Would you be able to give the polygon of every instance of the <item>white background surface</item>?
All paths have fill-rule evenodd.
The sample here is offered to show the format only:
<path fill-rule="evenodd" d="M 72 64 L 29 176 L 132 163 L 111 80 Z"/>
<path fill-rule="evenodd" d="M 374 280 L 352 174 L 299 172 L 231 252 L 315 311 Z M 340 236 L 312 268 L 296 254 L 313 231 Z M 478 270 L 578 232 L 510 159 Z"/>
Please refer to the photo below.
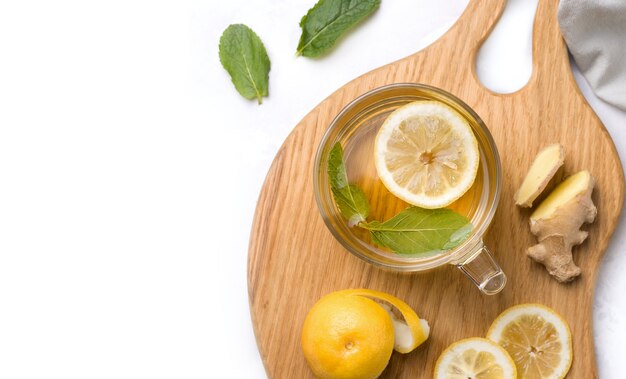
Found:
<path fill-rule="evenodd" d="M 379 11 L 340 43 L 330 56 L 317 60 L 293 57 L 299 36 L 298 20 L 314 4 L 313 0 L 175 0 L 45 1 L 20 0 L 0 3 L 0 378 L 260 378 L 265 376 L 254 340 L 247 302 L 246 271 L 248 237 L 257 196 L 271 161 L 285 137 L 306 112 L 347 81 L 371 69 L 413 53 L 441 35 L 464 10 L 467 0 L 385 0 Z M 596 295 L 594 323 L 601 377 L 620 379 L 626 343 L 626 247 L 624 216 L 605 258 Z M 509 92 L 522 86 L 530 75 L 530 26 L 534 3 L 512 0 L 509 9 L 479 58 L 479 75 L 490 88 Z M 270 95 L 261 107 L 238 96 L 219 63 L 217 45 L 222 31 L 231 23 L 246 23 L 262 37 L 271 58 Z M 626 157 L 626 114 L 596 100 L 578 74 L 583 91 L 613 136 L 622 157 Z"/>

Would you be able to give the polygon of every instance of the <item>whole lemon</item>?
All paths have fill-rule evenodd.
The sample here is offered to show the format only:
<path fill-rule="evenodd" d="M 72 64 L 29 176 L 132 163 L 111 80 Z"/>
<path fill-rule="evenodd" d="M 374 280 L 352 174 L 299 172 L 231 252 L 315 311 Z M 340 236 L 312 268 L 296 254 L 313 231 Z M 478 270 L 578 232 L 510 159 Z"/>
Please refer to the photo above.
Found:
<path fill-rule="evenodd" d="M 380 375 L 388 363 L 394 347 L 394 331 L 392 321 L 389 315 L 382 307 L 367 297 L 346 295 L 340 292 L 327 295 L 321 299 L 311 308 L 304 322 L 301 340 L 304 355 L 315 376 L 324 379 L 374 379 Z"/>

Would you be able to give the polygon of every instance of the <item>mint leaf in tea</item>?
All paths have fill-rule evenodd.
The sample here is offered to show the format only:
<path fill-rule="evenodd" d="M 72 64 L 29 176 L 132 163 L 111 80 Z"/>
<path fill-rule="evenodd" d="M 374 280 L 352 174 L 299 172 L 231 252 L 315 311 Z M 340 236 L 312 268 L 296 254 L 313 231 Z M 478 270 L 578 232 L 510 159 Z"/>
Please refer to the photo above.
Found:
<path fill-rule="evenodd" d="M 445 208 L 431 209 L 425 209 L 413 206 L 406 209 L 390 219 L 384 222 L 375 221 L 367 222 L 370 207 L 366 195 L 357 185 L 349 183 L 345 165 L 342 146 L 337 142 L 330 151 L 327 170 L 334 201 L 340 213 L 347 221 L 349 227 L 357 226 L 369 231 L 375 244 L 389 249 L 398 254 L 406 254 L 417 255 L 438 253 L 454 248 L 466 240 L 471 234 L 473 226 L 466 217 L 450 209 Z"/>
<path fill-rule="evenodd" d="M 332 148 L 329 155 L 328 172 L 331 188 L 335 202 L 342 216 L 348 220 L 348 223 L 351 227 L 365 221 L 369 213 L 369 204 L 365 195 L 358 186 L 349 184 L 344 162 L 343 157 L 343 150 L 340 143 L 336 143 Z"/>
<path fill-rule="evenodd" d="M 444 208 L 436 209 L 425 209 L 417 207 L 409 207 L 390 219 L 384 222 L 373 221 L 368 223 L 360 223 L 359 226 L 370 231 L 374 242 L 380 246 L 386 247 L 399 254 L 430 254 L 449 250 L 459 245 L 469 237 L 474 228 L 467 218 L 449 209 Z"/>

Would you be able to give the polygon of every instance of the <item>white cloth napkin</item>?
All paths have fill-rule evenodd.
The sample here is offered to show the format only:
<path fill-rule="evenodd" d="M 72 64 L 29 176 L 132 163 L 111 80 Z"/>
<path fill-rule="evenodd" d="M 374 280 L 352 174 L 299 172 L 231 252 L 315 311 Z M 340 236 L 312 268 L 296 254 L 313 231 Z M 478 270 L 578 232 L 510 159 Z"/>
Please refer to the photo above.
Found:
<path fill-rule="evenodd" d="M 626 111 L 626 0 L 560 0 L 558 12 L 558 18 L 562 34 L 574 59 L 597 96 L 605 101 Z"/>

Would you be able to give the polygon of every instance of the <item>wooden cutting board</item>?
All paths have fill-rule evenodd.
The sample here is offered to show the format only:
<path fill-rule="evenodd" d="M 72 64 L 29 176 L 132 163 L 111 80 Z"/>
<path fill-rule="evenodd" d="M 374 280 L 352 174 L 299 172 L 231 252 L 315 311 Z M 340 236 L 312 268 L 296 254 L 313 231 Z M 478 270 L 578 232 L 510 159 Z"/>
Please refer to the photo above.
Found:
<path fill-rule="evenodd" d="M 432 327 L 431 337 L 426 344 L 406 356 L 395 352 L 382 378 L 430 378 L 437 358 L 446 346 L 462 337 L 484 336 L 493 319 L 507 307 L 520 303 L 537 302 L 550 306 L 566 318 L 573 333 L 574 358 L 569 378 L 597 378 L 592 331 L 592 301 L 598 268 L 622 208 L 624 196 L 623 170 L 611 138 L 578 89 L 571 72 L 566 51 L 556 20 L 558 0 L 540 0 L 534 26 L 533 73 L 529 82 L 523 89 L 511 94 L 494 94 L 479 83 L 474 68 L 477 50 L 497 21 L 505 5 L 505 0 L 472 0 L 458 22 L 437 42 L 416 54 L 368 73 L 343 86 L 311 111 L 295 128 L 279 151 L 269 172 L 258 202 L 249 248 L 248 282 L 250 306 L 257 342 L 268 376 L 272 378 L 302 378 L 313 377 L 300 350 L 301 327 L 307 311 L 323 295 L 336 290 L 361 287 L 385 291 L 406 300 Z M 485 240 L 508 276 L 508 285 L 499 295 L 483 296 L 455 267 L 447 266 L 426 273 L 404 274 L 384 271 L 367 264 L 349 253 L 330 234 L 320 216 L 314 199 L 312 178 L 314 155 L 323 134 L 333 118 L 350 101 L 376 87 L 397 82 L 416 82 L 440 87 L 459 97 L 476 111 L 492 132 L 501 156 L 504 180 L 502 197 L 492 226 Z M 567 148 L 565 171 L 569 173 L 588 168 L 598 181 L 593 197 L 599 212 L 595 223 L 587 227 L 589 236 L 586 242 L 574 250 L 574 259 L 583 271 L 582 276 L 569 285 L 558 284 L 543 268 L 526 257 L 525 249 L 535 242 L 527 226 L 530 211 L 517 208 L 511 199 L 538 149 L 548 143 L 557 141 Z"/>

